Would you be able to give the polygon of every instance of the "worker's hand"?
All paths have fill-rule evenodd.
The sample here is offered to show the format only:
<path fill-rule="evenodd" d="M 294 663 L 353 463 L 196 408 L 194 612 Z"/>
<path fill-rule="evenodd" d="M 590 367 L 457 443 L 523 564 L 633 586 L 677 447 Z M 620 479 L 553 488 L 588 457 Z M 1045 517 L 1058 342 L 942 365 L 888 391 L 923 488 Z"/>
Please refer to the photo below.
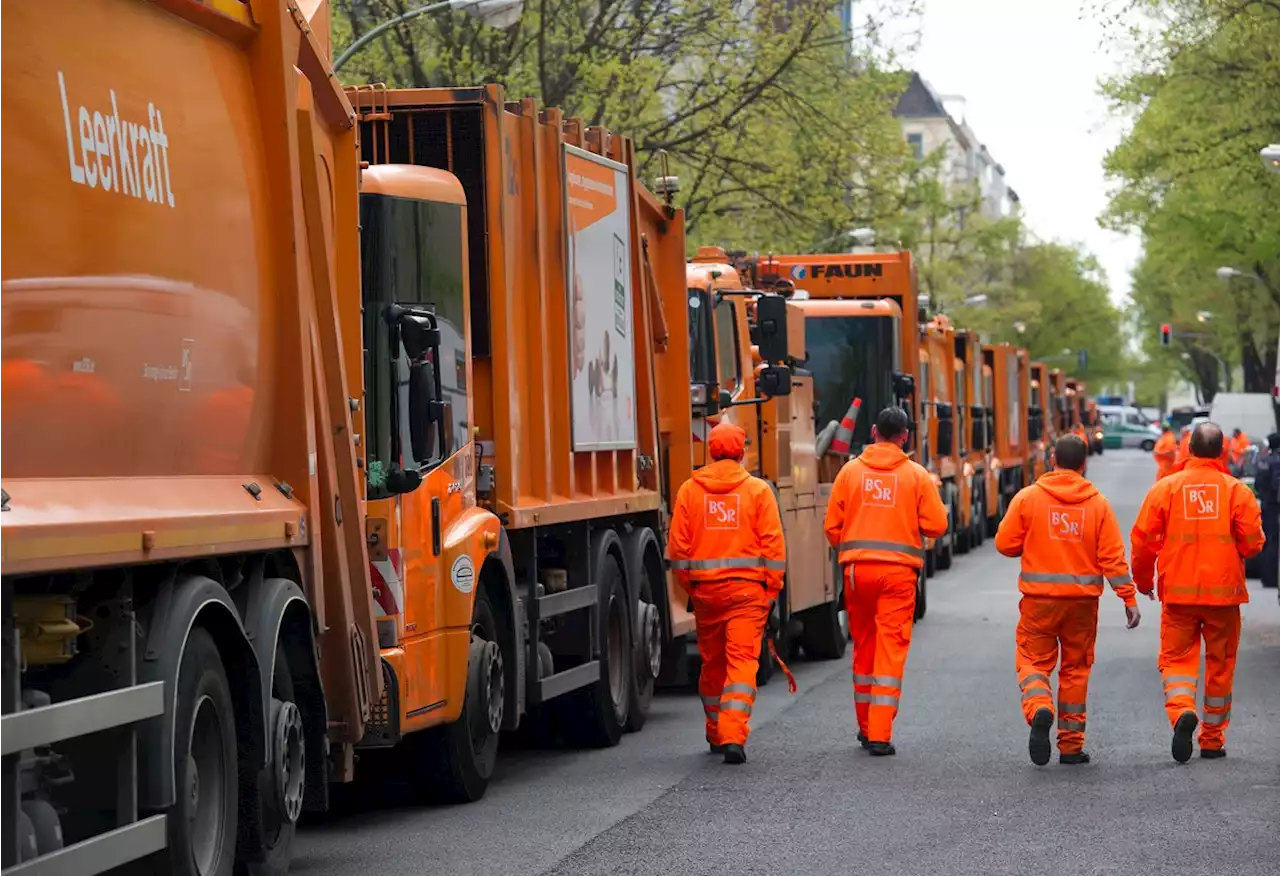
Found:
<path fill-rule="evenodd" d="M 1134 604 L 1125 606 L 1126 626 L 1129 629 L 1135 629 L 1139 624 L 1141 619 L 1141 615 L 1139 607 L 1136 602 Z"/>

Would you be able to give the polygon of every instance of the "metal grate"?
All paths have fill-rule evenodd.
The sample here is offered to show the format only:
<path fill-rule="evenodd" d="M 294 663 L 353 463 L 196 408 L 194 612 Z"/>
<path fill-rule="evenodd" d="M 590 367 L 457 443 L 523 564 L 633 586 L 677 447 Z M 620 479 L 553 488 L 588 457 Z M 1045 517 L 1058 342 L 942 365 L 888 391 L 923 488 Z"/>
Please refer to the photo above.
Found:
<path fill-rule="evenodd" d="M 366 723 L 364 736 L 356 747 L 366 748 L 391 746 L 398 743 L 401 738 L 399 722 L 399 702 L 396 676 L 387 662 L 382 660 L 382 670 L 384 683 L 382 698 L 371 708 L 369 721 Z"/>

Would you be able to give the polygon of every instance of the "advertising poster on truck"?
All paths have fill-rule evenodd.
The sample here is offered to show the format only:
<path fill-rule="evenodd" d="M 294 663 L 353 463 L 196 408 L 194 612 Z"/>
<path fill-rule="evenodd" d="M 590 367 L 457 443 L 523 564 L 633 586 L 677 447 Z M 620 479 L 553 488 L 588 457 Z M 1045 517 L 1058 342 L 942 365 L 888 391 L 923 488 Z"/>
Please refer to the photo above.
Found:
<path fill-rule="evenodd" d="M 570 335 L 573 343 L 571 373 L 573 441 L 575 451 L 624 449 L 636 446 L 636 434 L 632 323 L 632 291 L 629 210 L 629 184 L 626 166 L 565 144 L 567 238 L 569 247 L 567 284 L 570 290 Z"/>

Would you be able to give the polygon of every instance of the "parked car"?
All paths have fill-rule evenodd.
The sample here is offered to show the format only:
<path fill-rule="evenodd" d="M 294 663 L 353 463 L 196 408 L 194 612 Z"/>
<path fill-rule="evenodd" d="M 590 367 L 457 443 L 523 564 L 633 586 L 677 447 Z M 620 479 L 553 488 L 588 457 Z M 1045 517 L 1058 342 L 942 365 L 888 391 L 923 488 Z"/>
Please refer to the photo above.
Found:
<path fill-rule="evenodd" d="M 1151 451 L 1160 435 L 1160 430 L 1145 419 L 1134 407 L 1126 411 L 1111 411 L 1102 414 L 1103 446 L 1109 448 L 1140 449 L 1147 452 Z"/>

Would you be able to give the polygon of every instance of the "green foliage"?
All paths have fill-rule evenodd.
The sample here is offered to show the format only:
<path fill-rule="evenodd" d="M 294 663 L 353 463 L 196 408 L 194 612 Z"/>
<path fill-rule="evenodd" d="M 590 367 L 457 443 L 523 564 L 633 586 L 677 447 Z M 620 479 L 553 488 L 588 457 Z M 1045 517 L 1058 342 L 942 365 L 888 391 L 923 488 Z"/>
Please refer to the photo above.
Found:
<path fill-rule="evenodd" d="M 1106 159 L 1106 168 L 1117 184 L 1103 222 L 1113 228 L 1140 230 L 1146 250 L 1133 278 L 1132 307 L 1143 350 L 1153 361 L 1196 382 L 1207 401 L 1220 388 L 1230 389 L 1231 372 L 1219 363 L 1241 368 L 1245 391 L 1268 391 L 1273 381 L 1280 324 L 1280 177 L 1268 172 L 1258 157 L 1259 149 L 1280 139 L 1280 3 L 1251 0 L 1134 0 L 1129 11 L 1142 16 L 1133 30 L 1139 46 L 1129 72 L 1103 85 L 1115 108 L 1133 118 L 1132 129 Z M 1158 326 L 1165 322 L 1173 325 L 1175 342 L 1169 349 L 1159 346 Z M 1248 277 L 1224 281 L 1214 274 L 1221 266 L 1236 267 Z"/>

